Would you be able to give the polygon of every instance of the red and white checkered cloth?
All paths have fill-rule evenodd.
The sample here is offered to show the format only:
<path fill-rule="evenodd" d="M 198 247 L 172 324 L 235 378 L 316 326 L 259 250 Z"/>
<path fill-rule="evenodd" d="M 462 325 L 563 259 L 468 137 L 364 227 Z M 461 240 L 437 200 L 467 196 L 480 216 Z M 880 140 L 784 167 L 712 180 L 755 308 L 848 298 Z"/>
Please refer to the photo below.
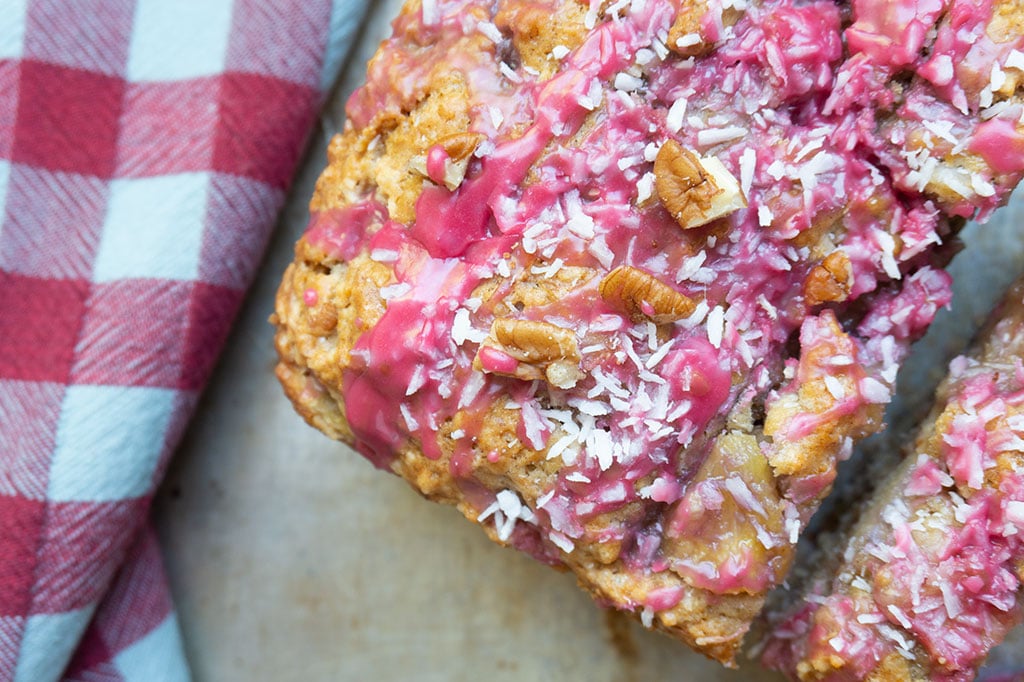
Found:
<path fill-rule="evenodd" d="M 47 682 L 60 679 L 153 682 L 189 679 L 154 536 L 143 528 L 151 498 L 207 378 L 255 270 L 327 86 L 332 82 L 367 2 L 359 0 L 0 0 L 0 681 Z"/>

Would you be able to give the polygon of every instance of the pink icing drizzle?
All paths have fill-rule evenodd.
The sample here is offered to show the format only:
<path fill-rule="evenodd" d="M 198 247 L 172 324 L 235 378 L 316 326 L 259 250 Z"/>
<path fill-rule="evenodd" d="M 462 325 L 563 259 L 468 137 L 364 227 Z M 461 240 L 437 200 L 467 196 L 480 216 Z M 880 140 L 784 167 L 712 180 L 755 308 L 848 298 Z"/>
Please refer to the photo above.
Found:
<path fill-rule="evenodd" d="M 447 154 L 438 145 L 428 150 L 426 183 L 409 227 L 390 221 L 383 206 L 373 200 L 314 216 L 306 240 L 342 260 L 379 249 L 396 253 L 395 278 L 410 290 L 389 302 L 381 320 L 359 339 L 343 379 L 346 414 L 365 455 L 384 468 L 411 439 L 432 459 L 443 455 L 435 433 L 459 410 L 479 416 L 497 399 L 518 405 L 520 440 L 534 448 L 552 447 L 559 430 L 543 387 L 492 374 L 514 372 L 515 359 L 488 351 L 479 356 L 486 374 L 471 370 L 475 351 L 508 284 L 479 310 L 464 306 L 476 287 L 507 266 L 512 274 L 554 262 L 606 271 L 622 263 L 643 268 L 707 305 L 702 317 L 671 328 L 671 347 L 656 365 L 646 332 L 599 299 L 594 280 L 556 304 L 523 312 L 524 318 L 578 322 L 580 344 L 604 347 L 581 361 L 587 380 L 556 398 L 579 412 L 593 392 L 610 411 L 596 416 L 589 428 L 607 434 L 563 449 L 564 468 L 544 505 L 538 505 L 531 542 L 549 543 L 552 531 L 570 540 L 585 537 L 584 521 L 644 499 L 633 483 L 648 477 L 658 482 L 645 498 L 668 505 L 697 489 L 684 475 L 700 466 L 703 433 L 742 397 L 766 393 L 778 378 L 774 360 L 798 328 L 804 352 L 819 341 L 812 332 L 833 313 L 810 310 L 800 293 L 811 261 L 789 241 L 816 226 L 819 217 L 840 210 L 853 277 L 852 297 L 864 300 L 868 313 L 856 332 L 858 371 L 886 384 L 910 342 L 926 328 L 938 307 L 948 302 L 948 280 L 920 260 L 946 231 L 935 205 L 887 182 L 879 166 L 901 182 L 910 175 L 906 160 L 892 152 L 891 130 L 875 130 L 873 106 L 893 101 L 885 79 L 876 74 L 915 60 L 922 27 L 937 13 L 938 3 L 883 3 L 865 0 L 855 3 L 856 23 L 845 33 L 853 56 L 844 62 L 839 10 L 830 1 L 754 4 L 713 54 L 685 67 L 673 61 L 646 70 L 647 91 L 623 96 L 609 83 L 670 27 L 677 7 L 666 0 L 648 0 L 618 20 L 601 22 L 547 83 L 518 67 L 515 80 L 498 77 L 497 54 L 449 50 L 461 34 L 476 28 L 460 19 L 472 8 L 491 11 L 484 0 L 438 0 L 438 22 L 426 27 L 415 15 L 400 18 L 393 38 L 348 106 L 355 126 L 367 126 L 377 112 L 401 110 L 441 59 L 463 73 L 480 105 L 474 108 L 472 130 L 486 134 L 494 147 L 471 162 L 465 181 L 453 193 L 442 185 Z M 704 236 L 696 251 L 660 204 L 637 208 L 639 185 L 651 167 L 645 148 L 671 137 L 720 161 L 739 178 L 751 159 L 747 209 L 732 215 L 726 237 Z M 622 540 L 628 564 L 638 570 L 665 570 L 655 529 L 638 517 L 605 530 L 603 540 Z M 764 568 L 734 557 L 728 565 L 694 567 L 702 586 L 713 591 L 765 588 L 773 578 Z M 467 419 L 469 433 L 454 443 L 452 474 L 472 484 L 473 419 Z M 825 415 L 794 421 L 792 438 L 805 434 L 824 419 L 842 418 L 862 405 L 866 397 L 854 394 Z M 831 483 L 832 471 L 790 485 L 791 502 L 812 500 Z M 928 102 L 927 117 L 967 129 L 970 120 L 947 101 Z M 974 139 L 982 156 L 997 140 L 1018 139 L 998 117 Z M 683 97 L 700 122 L 674 131 L 667 118 L 670 106 Z M 603 108 L 580 139 L 568 146 L 594 107 L 595 86 Z M 868 200 L 894 205 L 892 224 L 880 223 Z M 411 60 L 401 35 L 435 45 Z M 876 293 L 880 282 L 909 274 L 895 291 Z M 878 258 L 893 235 L 901 239 L 903 251 Z M 718 335 L 707 327 L 716 307 L 725 310 Z M 1024 157 L 1005 161 L 999 172 L 1020 173 Z M 1007 194 L 1001 187 L 981 204 L 994 208 Z M 962 35 L 947 35 L 949 55 L 962 48 Z M 495 125 L 489 106 L 504 112 L 505 125 Z M 596 451 L 616 447 L 608 466 Z M 738 137 L 719 136 L 734 126 L 743 126 Z M 771 213 L 770 227 L 762 227 L 762 208 Z M 479 494 L 481 510 L 491 502 L 490 493 Z M 398 62 L 408 67 L 399 77 L 391 71 Z M 592 377 L 598 369 L 609 379 L 600 384 Z M 967 202 L 953 211 L 974 210 Z"/>

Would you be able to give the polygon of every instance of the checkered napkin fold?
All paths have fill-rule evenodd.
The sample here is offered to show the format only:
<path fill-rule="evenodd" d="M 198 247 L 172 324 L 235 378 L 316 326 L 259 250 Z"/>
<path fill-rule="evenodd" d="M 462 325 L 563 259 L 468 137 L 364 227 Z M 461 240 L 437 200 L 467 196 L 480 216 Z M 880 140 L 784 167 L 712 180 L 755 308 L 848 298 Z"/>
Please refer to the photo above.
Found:
<path fill-rule="evenodd" d="M 153 682 L 189 679 L 154 535 L 144 528 L 149 502 L 206 381 L 256 267 L 325 92 L 335 77 L 368 0 L 0 0 L 0 681 L 47 682 L 60 679 Z"/>

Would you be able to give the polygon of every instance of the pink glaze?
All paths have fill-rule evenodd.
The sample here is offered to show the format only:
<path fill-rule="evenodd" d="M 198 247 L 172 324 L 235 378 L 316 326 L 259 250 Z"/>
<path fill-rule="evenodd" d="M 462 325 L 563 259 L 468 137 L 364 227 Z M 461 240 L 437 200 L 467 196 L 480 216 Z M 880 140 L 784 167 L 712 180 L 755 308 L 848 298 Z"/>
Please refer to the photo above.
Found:
<path fill-rule="evenodd" d="M 664 587 L 651 591 L 648 595 L 645 604 L 656 611 L 662 611 L 672 609 L 680 603 L 684 595 L 682 588 L 676 587 Z"/>
<path fill-rule="evenodd" d="M 1000 173 L 1013 173 L 1024 167 L 1024 139 L 1012 123 L 1003 119 L 994 119 L 980 125 L 969 147 L 970 151 L 980 154 L 994 170 Z"/>
<path fill-rule="evenodd" d="M 303 297 L 304 304 L 308 307 L 314 307 L 317 305 L 319 298 L 318 293 L 315 289 L 311 288 L 307 288 L 304 292 Z"/>
<path fill-rule="evenodd" d="M 850 296 L 866 313 L 845 349 L 853 364 L 830 372 L 854 377 L 857 389 L 824 415 L 800 415 L 782 437 L 798 438 L 826 420 L 843 418 L 870 402 L 885 402 L 905 350 L 949 300 L 948 277 L 928 264 L 930 253 L 949 233 L 938 206 L 914 188 L 921 170 L 901 152 L 913 125 L 926 120 L 975 142 L 982 156 L 1000 140 L 1016 141 L 1012 111 L 978 129 L 953 99 L 981 96 L 959 82 L 960 66 L 938 94 L 923 86 L 902 95 L 901 121 L 878 124 L 877 108 L 895 105 L 890 79 L 898 65 L 918 67 L 921 27 L 933 22 L 939 3 L 858 1 L 845 55 L 840 11 L 831 0 L 753 2 L 737 25 L 726 29 L 714 15 L 703 19 L 705 34 L 721 41 L 713 53 L 695 61 L 657 57 L 679 4 L 668 0 L 636 1 L 617 18 L 598 16 L 595 27 L 546 83 L 520 66 L 498 67 L 510 43 L 483 50 L 460 50 L 457 41 L 486 34 L 470 15 L 493 16 L 491 0 L 437 0 L 433 15 L 404 14 L 347 109 L 351 126 L 415 107 L 430 73 L 439 67 L 463 74 L 473 103 L 471 129 L 488 137 L 454 193 L 442 185 L 446 156 L 436 145 L 428 153 L 428 174 L 412 225 L 398 225 L 374 196 L 349 208 L 315 215 L 306 240 L 344 261 L 364 253 L 390 264 L 407 293 L 389 300 L 381 321 L 359 338 L 343 380 L 346 415 L 365 455 L 384 468 L 412 441 L 433 459 L 442 455 L 437 432 L 461 411 L 462 436 L 452 441 L 451 474 L 475 491 L 473 442 L 486 412 L 496 403 L 519 412 L 518 438 L 530 448 L 552 452 L 563 461 L 557 480 L 510 536 L 547 560 L 579 541 L 622 541 L 625 566 L 639 572 L 670 570 L 659 546 L 664 529 L 646 511 L 687 498 L 713 510 L 716 491 L 693 478 L 709 448 L 707 440 L 737 403 L 798 390 L 800 379 L 783 381 L 778 360 L 796 332 L 802 354 L 832 340 L 823 331 L 835 313 L 808 306 L 802 286 L 816 260 L 794 241 L 826 221 L 837 221 L 853 275 Z M 481 373 L 472 364 L 513 278 L 565 266 L 591 267 L 596 276 L 560 301 L 522 311 L 522 316 L 575 330 L 584 379 L 568 391 L 508 377 L 515 359 L 488 350 L 480 354 Z M 717 157 L 743 184 L 749 207 L 714 225 L 685 234 L 650 192 L 652 153 L 670 137 L 703 155 Z M 641 268 L 703 305 L 691 319 L 663 327 L 668 346 L 599 297 L 600 277 L 620 264 Z M 674 566 L 710 592 L 762 591 L 775 571 L 746 554 L 717 565 Z M 959 23 L 944 34 L 942 55 L 1005 56 L 1010 47 L 975 49 L 964 41 L 988 6 L 972 11 L 953 1 Z M 802 524 L 835 474 L 832 466 L 819 475 L 785 482 L 787 501 Z M 979 207 L 984 216 L 1004 200 L 1024 161 L 1001 158 L 999 172 L 1012 176 L 989 196 L 940 207 L 966 216 Z M 470 306 L 475 288 L 499 275 L 502 281 L 488 302 Z M 601 525 L 600 537 L 585 528 L 588 521 L 608 512 L 623 512 L 622 522 Z M 626 71 L 642 74 L 642 91 L 617 91 L 616 84 Z M 490 491 L 473 499 L 481 512 L 496 500 Z M 686 116 L 674 122 L 668 112 L 685 98 Z M 780 546 L 791 543 L 789 531 L 769 538 Z"/>
<path fill-rule="evenodd" d="M 765 570 L 754 556 L 752 548 L 744 547 L 738 553 L 730 553 L 718 566 L 709 561 L 694 561 L 688 557 L 676 558 L 671 561 L 672 568 L 686 578 L 689 583 L 714 593 L 725 594 L 744 592 L 758 593 L 769 589 L 772 585 L 773 574 Z"/>
<path fill-rule="evenodd" d="M 945 9 L 946 2 L 942 0 L 913 0 L 909 2 L 892 2 L 888 0 L 854 0 L 854 11 L 858 20 L 845 32 L 849 48 L 852 53 L 865 53 L 877 64 L 898 67 L 914 63 L 918 60 L 928 31 L 935 26 L 936 20 Z"/>
<path fill-rule="evenodd" d="M 958 485 L 978 489 L 983 485 L 985 469 L 992 464 L 991 454 L 986 450 L 987 432 L 984 423 L 968 415 L 959 415 L 954 420 L 949 432 L 942 437 L 946 446 L 949 471 Z"/>
<path fill-rule="evenodd" d="M 1024 476 L 1013 471 L 1003 473 L 994 485 L 984 483 L 985 472 L 993 467 L 998 453 L 1018 447 L 1006 420 L 1007 397 L 1017 395 L 1024 384 L 1018 376 L 1008 378 L 998 362 L 989 367 L 961 357 L 951 364 L 954 382 L 950 394 L 950 405 L 957 410 L 942 437 L 939 459 L 921 455 L 901 475 L 904 497 L 888 504 L 878 525 L 853 539 L 846 555 L 858 557 L 858 568 L 845 570 L 833 586 L 817 585 L 815 590 L 828 596 L 798 603 L 782 623 L 782 634 L 770 637 L 763 655 L 764 663 L 793 675 L 799 660 L 836 655 L 844 664 L 826 680 L 863 679 L 889 654 L 902 647 L 902 655 L 921 660 L 931 680 L 969 680 L 984 657 L 1024 615 L 1018 597 L 1021 585 L 1014 568 L 1024 555 Z M 925 530 L 935 513 L 941 521 L 940 542 L 922 542 L 918 532 Z"/>
<path fill-rule="evenodd" d="M 314 214 L 304 238 L 307 242 L 322 249 L 329 254 L 341 260 L 353 260 L 365 246 L 374 229 L 378 229 L 387 216 L 386 208 L 379 203 L 368 201 L 332 211 Z M 337 229 L 342 225 L 345 229 Z"/>
<path fill-rule="evenodd" d="M 940 493 L 944 486 L 944 479 L 948 476 L 934 460 L 928 459 L 916 468 L 912 474 L 906 492 L 908 496 L 931 496 Z"/>
<path fill-rule="evenodd" d="M 436 145 L 428 151 L 426 165 L 428 176 L 433 182 L 439 185 L 443 185 L 445 181 L 446 171 L 446 163 L 451 159 L 442 145 Z"/>
<path fill-rule="evenodd" d="M 504 352 L 490 346 L 481 348 L 478 357 L 484 371 L 492 373 L 511 375 L 515 373 L 519 363 L 516 359 Z"/>

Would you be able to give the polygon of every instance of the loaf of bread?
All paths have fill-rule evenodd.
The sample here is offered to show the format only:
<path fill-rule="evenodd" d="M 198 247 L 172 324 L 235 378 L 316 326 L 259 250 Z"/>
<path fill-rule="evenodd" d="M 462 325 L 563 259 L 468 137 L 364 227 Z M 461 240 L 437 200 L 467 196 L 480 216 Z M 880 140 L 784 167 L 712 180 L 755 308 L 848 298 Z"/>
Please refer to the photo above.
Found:
<path fill-rule="evenodd" d="M 980 338 L 974 354 L 954 359 L 932 412 L 900 466 L 888 474 L 843 533 L 823 543 L 831 554 L 782 607 L 767 614 L 771 624 L 762 660 L 798 680 L 970 680 L 988 653 L 1024 615 L 1018 598 L 1024 573 L 1024 349 L 1024 279 L 1014 285 Z"/>
<path fill-rule="evenodd" d="M 283 280 L 276 302 L 278 376 L 297 410 L 313 425 L 481 525 L 491 538 L 573 572 L 601 604 L 628 611 L 722 662 L 730 662 L 766 594 L 786 574 L 798 536 L 857 439 L 878 430 L 902 357 L 950 296 L 944 271 L 955 229 L 968 217 L 985 218 L 1006 199 L 1022 173 L 1020 5 L 1009 2 L 833 0 L 410 0 L 369 67 L 366 85 L 354 94 L 313 198 L 311 223 Z"/>

